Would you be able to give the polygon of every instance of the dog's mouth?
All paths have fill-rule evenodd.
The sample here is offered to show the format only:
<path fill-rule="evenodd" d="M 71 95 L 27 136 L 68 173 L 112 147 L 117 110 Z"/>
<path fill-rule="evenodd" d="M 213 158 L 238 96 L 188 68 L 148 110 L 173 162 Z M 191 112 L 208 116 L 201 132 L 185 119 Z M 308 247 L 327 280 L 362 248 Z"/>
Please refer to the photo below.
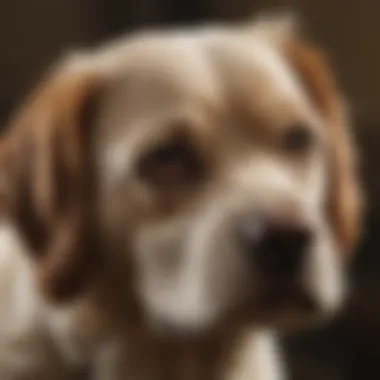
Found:
<path fill-rule="evenodd" d="M 274 282 L 269 285 L 261 287 L 260 291 L 255 298 L 254 302 L 256 311 L 258 315 L 258 319 L 267 324 L 292 326 L 296 324 L 300 325 L 309 321 L 319 315 L 319 308 L 316 300 L 304 286 L 295 282 Z"/>
<path fill-rule="evenodd" d="M 311 311 L 315 310 L 317 306 L 313 298 L 304 289 L 293 286 L 274 286 L 266 289 L 259 294 L 256 298 L 256 304 L 258 309 L 277 311 L 281 311 L 283 309 L 295 309 L 307 311 Z"/>

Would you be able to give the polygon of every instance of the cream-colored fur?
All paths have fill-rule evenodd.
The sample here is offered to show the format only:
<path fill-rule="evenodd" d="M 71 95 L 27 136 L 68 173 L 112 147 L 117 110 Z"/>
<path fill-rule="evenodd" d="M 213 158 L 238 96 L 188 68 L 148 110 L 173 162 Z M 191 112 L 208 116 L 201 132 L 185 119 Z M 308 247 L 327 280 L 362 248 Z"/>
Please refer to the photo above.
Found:
<path fill-rule="evenodd" d="M 260 306 L 253 301 L 262 291 L 255 278 L 256 268 L 250 269 L 232 235 L 236 222 L 246 211 L 260 209 L 269 214 L 307 223 L 312 228 L 313 238 L 303 267 L 299 285 L 317 306 L 316 317 L 332 314 L 342 302 L 345 290 L 343 267 L 343 246 L 335 234 L 326 205 L 330 196 L 330 121 L 312 95 L 308 79 L 290 59 L 288 46 L 295 38 L 293 29 L 282 21 L 263 20 L 246 25 L 218 25 L 171 31 L 150 31 L 121 39 L 97 48 L 72 54 L 56 67 L 49 81 L 59 89 L 39 102 L 25 123 L 44 125 L 37 135 L 36 161 L 48 176 L 37 182 L 36 209 L 42 205 L 37 222 L 58 212 L 44 203 L 55 185 L 49 185 L 51 156 L 69 142 L 67 137 L 51 147 L 50 135 L 63 124 L 56 111 L 65 102 L 70 105 L 64 116 L 82 101 L 69 103 L 78 93 L 76 79 L 89 78 L 99 84 L 96 108 L 91 120 L 91 142 L 93 147 L 90 165 L 96 176 L 96 203 L 91 205 L 102 239 L 101 256 L 105 265 L 96 267 L 96 273 L 73 299 L 62 303 L 44 293 L 43 269 L 20 226 L 6 212 L 0 235 L 0 380 L 90 379 L 99 380 L 213 379 L 218 380 L 280 380 L 286 377 L 272 331 L 309 319 L 296 307 L 277 311 L 262 319 Z M 138 174 L 139 165 L 151 150 L 170 139 L 180 124 L 190 134 L 205 170 L 203 182 L 177 189 L 177 184 L 161 189 Z M 287 156 L 277 144 L 290 127 L 301 124 L 312 135 L 317 145 L 300 157 Z M 48 232 L 62 221 L 59 216 L 48 224 Z M 214 348 L 216 355 L 202 353 L 207 344 Z M 167 336 L 163 326 L 174 330 L 177 337 Z M 60 95 L 65 84 L 70 83 L 66 96 Z M 74 245 L 70 256 L 62 257 L 62 261 L 78 253 Z M 62 170 L 66 170 L 80 155 L 76 155 Z M 78 146 L 72 141 L 65 153 Z M 21 148 L 15 152 L 18 157 L 25 153 Z M 88 275 L 85 268 L 79 276 Z M 64 265 L 58 260 L 54 266 Z"/>

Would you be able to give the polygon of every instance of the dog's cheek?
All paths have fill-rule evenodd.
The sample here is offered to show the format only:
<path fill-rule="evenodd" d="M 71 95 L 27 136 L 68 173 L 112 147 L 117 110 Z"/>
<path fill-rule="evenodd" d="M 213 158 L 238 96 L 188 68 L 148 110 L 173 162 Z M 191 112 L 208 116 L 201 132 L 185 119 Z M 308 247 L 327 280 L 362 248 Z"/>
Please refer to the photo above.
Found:
<path fill-rule="evenodd" d="M 132 244 L 133 260 L 135 265 L 138 297 L 146 312 L 154 317 L 157 315 L 164 318 L 173 313 L 173 309 L 179 307 L 180 297 L 180 283 L 183 264 L 185 259 L 183 253 L 184 236 L 186 236 L 186 230 L 181 226 L 181 222 L 171 223 L 157 222 L 153 224 L 140 227 L 138 231 L 134 235 Z"/>

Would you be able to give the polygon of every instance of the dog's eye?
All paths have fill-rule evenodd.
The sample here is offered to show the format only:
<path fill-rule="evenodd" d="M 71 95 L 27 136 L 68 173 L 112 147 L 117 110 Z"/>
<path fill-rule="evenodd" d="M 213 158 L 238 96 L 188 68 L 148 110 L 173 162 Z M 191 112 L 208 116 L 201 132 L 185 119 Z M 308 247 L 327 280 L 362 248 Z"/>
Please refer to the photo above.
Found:
<path fill-rule="evenodd" d="M 187 137 L 183 136 L 165 143 L 155 148 L 142 159 L 139 166 L 139 172 L 141 177 L 154 184 L 164 186 L 180 186 L 186 184 L 190 181 L 198 179 L 202 171 L 202 165 L 196 151 Z"/>
<path fill-rule="evenodd" d="M 310 151 L 314 145 L 315 141 L 314 135 L 310 129 L 306 126 L 302 124 L 297 124 L 286 130 L 281 137 L 280 143 L 282 150 L 289 154 L 296 155 L 304 154 Z"/>

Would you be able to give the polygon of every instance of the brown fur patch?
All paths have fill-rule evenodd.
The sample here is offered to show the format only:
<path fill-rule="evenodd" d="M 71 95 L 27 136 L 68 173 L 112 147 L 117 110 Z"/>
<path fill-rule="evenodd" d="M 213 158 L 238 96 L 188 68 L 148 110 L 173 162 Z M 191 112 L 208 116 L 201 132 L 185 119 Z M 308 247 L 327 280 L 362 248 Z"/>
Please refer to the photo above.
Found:
<path fill-rule="evenodd" d="M 93 95 L 97 93 L 97 81 L 87 76 L 52 76 L 36 92 L 17 119 L 13 122 L 11 135 L 5 140 L 1 160 L 1 168 L 3 172 L 2 205 L 14 221 L 38 263 L 40 285 L 46 294 L 53 298 L 65 299 L 76 293 L 85 280 L 85 268 L 90 262 L 88 255 L 94 255 L 92 242 L 92 206 L 95 192 L 91 166 L 90 120 L 93 104 Z"/>
<path fill-rule="evenodd" d="M 329 64 L 324 54 L 318 49 L 304 41 L 292 39 L 286 46 L 287 55 L 291 63 L 297 70 L 303 83 L 318 107 L 329 128 L 330 158 L 330 191 L 329 210 L 332 222 L 342 248 L 349 251 L 353 249 L 359 237 L 362 223 L 363 201 L 357 171 L 356 154 L 342 100 Z"/>

